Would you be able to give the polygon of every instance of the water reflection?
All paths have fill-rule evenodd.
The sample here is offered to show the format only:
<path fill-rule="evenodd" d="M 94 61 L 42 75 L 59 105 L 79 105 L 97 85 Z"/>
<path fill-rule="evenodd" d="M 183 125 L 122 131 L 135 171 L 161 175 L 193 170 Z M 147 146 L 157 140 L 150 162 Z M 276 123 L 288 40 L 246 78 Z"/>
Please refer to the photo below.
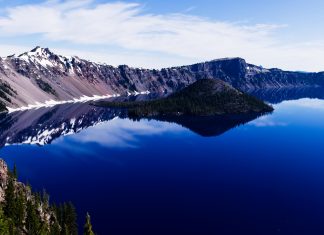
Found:
<path fill-rule="evenodd" d="M 0 120 L 0 146 L 23 143 L 30 144 L 36 144 L 41 145 L 50 144 L 55 139 L 61 136 L 77 133 L 84 129 L 95 125 L 104 121 L 111 120 L 117 116 L 124 117 L 125 112 L 118 110 L 113 110 L 94 107 L 87 104 L 78 103 L 80 104 L 68 104 L 60 105 L 49 108 L 42 108 L 35 110 L 30 110 L 8 114 L 3 116 Z"/>
<path fill-rule="evenodd" d="M 193 132 L 205 137 L 219 136 L 233 128 L 247 123 L 262 116 L 264 114 L 243 114 L 239 115 L 224 115 L 216 116 L 194 117 L 190 116 L 166 117 L 154 118 L 157 120 L 171 123 L 175 123 L 189 129 Z"/>
<path fill-rule="evenodd" d="M 267 89 L 247 90 L 246 92 L 260 99 L 273 104 L 277 104 L 282 102 L 285 101 L 292 100 L 296 100 L 304 98 L 309 98 L 324 99 L 324 88 L 308 87 L 309 88 L 305 87 L 306 88 L 293 88 L 289 89 L 285 88 L 273 89 Z"/>
<path fill-rule="evenodd" d="M 117 117 L 125 119 L 127 115 L 126 111 L 113 109 L 94 107 L 86 103 L 80 103 L 78 104 L 66 104 L 48 108 L 42 108 L 35 110 L 30 110 L 8 114 L 0 114 L 0 146 L 16 144 L 35 144 L 42 145 L 49 144 L 54 140 L 61 136 L 75 134 L 85 129 L 113 119 Z M 235 115 L 233 116 L 203 117 L 162 117 L 155 120 L 168 123 L 174 123 L 186 128 L 197 134 L 207 137 L 220 135 L 237 126 L 245 124 L 255 119 L 259 120 L 255 123 L 260 126 L 268 125 L 275 125 L 268 121 L 270 116 L 266 116 L 259 119 L 258 115 Z M 324 99 L 324 88 L 305 88 L 295 89 L 274 89 L 254 90 L 246 91 L 253 95 L 273 104 L 280 103 L 285 100 L 295 100 L 303 98 L 320 98 Z M 157 94 L 151 94 L 149 95 L 144 95 L 114 98 L 120 101 L 125 100 L 141 100 L 154 99 L 161 96 Z M 306 106 L 315 105 L 317 109 L 321 104 L 316 105 L 316 103 L 307 101 L 303 102 L 298 100 L 297 104 Z M 160 133 L 163 129 L 167 130 L 167 124 L 160 128 L 156 128 Z M 129 130 L 122 134 L 125 141 L 127 138 L 127 133 L 132 131 Z M 116 134 L 111 133 L 110 138 L 113 139 L 111 136 L 119 136 Z M 137 126 L 132 124 L 128 121 L 129 126 Z M 123 125 L 122 122 L 117 125 Z M 99 127 L 95 129 L 98 131 Z"/>
<path fill-rule="evenodd" d="M 127 120 L 109 123 L 109 128 L 103 128 L 98 124 L 106 122 L 116 118 L 127 119 L 127 112 L 123 110 L 95 107 L 84 102 L 79 104 L 65 104 L 56 106 L 49 108 L 42 108 L 35 110 L 30 110 L 8 114 L 2 114 L 0 121 L 0 146 L 16 144 L 30 144 L 45 145 L 50 143 L 59 137 L 74 134 L 90 127 L 94 127 L 80 138 L 84 140 L 91 140 L 98 143 L 110 141 L 110 143 L 118 144 L 118 141 L 124 142 L 131 139 L 130 132 L 136 135 L 154 133 L 162 133 L 168 131 L 175 131 L 184 127 L 202 136 L 215 136 L 220 135 L 229 130 L 258 118 L 259 115 L 232 115 L 212 117 L 166 117 L 154 119 L 159 122 L 152 122 L 149 124 L 143 120 L 139 121 L 133 121 Z M 171 126 L 169 123 L 175 123 Z"/>
<path fill-rule="evenodd" d="M 66 145 L 63 147 L 70 148 L 75 148 L 75 146 L 82 146 L 85 144 L 89 144 L 93 143 L 99 145 L 103 147 L 116 148 L 135 148 L 139 147 L 140 143 L 140 139 L 147 136 L 155 136 L 155 137 L 164 135 L 170 133 L 174 134 L 179 133 L 179 134 L 185 132 L 186 130 L 175 124 L 170 124 L 166 122 L 150 121 L 146 120 L 138 121 L 133 121 L 129 119 L 121 119 L 117 117 L 112 120 L 98 124 L 86 130 L 82 131 L 82 133 L 69 137 L 68 140 L 62 140 L 61 146 Z"/>

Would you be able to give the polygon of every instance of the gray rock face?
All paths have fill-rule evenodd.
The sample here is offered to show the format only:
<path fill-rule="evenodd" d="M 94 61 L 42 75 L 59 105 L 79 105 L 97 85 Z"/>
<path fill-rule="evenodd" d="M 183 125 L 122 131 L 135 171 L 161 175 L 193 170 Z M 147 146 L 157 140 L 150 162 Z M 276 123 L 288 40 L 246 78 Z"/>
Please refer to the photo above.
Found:
<path fill-rule="evenodd" d="M 134 68 L 123 65 L 116 67 L 95 63 L 75 57 L 66 57 L 55 54 L 46 48 L 37 47 L 31 51 L 17 56 L 13 55 L 0 59 L 0 101 L 10 107 L 19 107 L 31 104 L 42 103 L 49 100 L 70 100 L 84 96 L 123 94 L 148 91 L 155 93 L 167 93 L 176 91 L 202 78 L 218 78 L 239 89 L 248 90 L 262 88 L 276 88 L 315 87 L 324 86 L 324 73 L 312 73 L 290 72 L 274 69 L 265 69 L 259 66 L 249 64 L 241 58 L 221 59 L 192 65 L 154 70 Z M 10 89 L 1 89 L 4 87 L 10 87 Z"/>
<path fill-rule="evenodd" d="M 0 203 L 2 203 L 5 199 L 5 189 L 7 184 L 8 174 L 8 169 L 7 164 L 3 161 L 5 160 L 0 159 Z"/>

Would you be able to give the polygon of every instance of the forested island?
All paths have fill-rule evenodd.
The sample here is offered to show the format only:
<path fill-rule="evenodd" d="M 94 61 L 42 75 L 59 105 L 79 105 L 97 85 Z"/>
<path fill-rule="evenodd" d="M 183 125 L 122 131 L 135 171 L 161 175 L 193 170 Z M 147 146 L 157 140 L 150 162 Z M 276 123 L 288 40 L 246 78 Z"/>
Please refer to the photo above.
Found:
<path fill-rule="evenodd" d="M 17 170 L 15 166 L 12 171 L 9 170 L 5 162 L 0 159 L 0 235 L 7 235 L 77 235 L 78 231 L 77 216 L 75 208 L 71 202 L 65 203 L 58 205 L 50 203 L 48 194 L 44 191 L 40 193 L 38 192 L 33 192 L 31 186 L 23 184 L 17 180 Z M 89 214 L 86 217 L 86 222 L 84 226 L 84 235 L 94 235 Z"/>
<path fill-rule="evenodd" d="M 165 98 L 148 101 L 138 101 L 116 102 L 103 101 L 95 103 L 96 105 L 104 107 L 127 108 L 129 117 L 148 117 L 171 116 L 179 116 L 183 115 L 198 116 L 208 116 L 230 114 L 264 113 L 273 111 L 273 107 L 256 98 L 237 90 L 228 84 L 218 79 L 201 79 L 187 87 Z"/>

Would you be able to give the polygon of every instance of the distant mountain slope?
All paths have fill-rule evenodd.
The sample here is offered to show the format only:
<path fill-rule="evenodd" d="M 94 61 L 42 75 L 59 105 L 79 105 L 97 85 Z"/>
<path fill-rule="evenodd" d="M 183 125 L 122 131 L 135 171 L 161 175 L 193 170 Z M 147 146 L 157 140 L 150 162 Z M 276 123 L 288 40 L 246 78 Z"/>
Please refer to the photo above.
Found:
<path fill-rule="evenodd" d="M 75 57 L 68 57 L 57 55 L 46 48 L 37 47 L 30 51 L 17 56 L 13 55 L 0 59 L 0 101 L 10 107 L 19 107 L 51 100 L 70 100 L 84 96 L 123 94 L 139 92 L 172 92 L 181 89 L 199 79 L 204 78 L 218 78 L 229 83 L 236 88 L 244 90 L 263 88 L 302 87 L 313 87 L 324 86 L 324 73 L 289 72 L 276 69 L 267 69 L 246 63 L 242 58 L 222 59 L 192 65 L 156 70 L 133 68 L 123 65 L 116 67 L 95 63 Z"/>
<path fill-rule="evenodd" d="M 220 79 L 200 79 L 187 87 L 170 95 L 170 96 L 161 99 L 146 101 L 135 101 L 123 102 L 103 101 L 95 103 L 100 106 L 123 108 L 127 108 L 129 117 L 147 117 L 174 116 L 190 115 L 191 116 L 209 116 L 229 114 L 263 113 L 273 111 L 273 108 L 262 101 L 258 99 L 239 91 Z"/>

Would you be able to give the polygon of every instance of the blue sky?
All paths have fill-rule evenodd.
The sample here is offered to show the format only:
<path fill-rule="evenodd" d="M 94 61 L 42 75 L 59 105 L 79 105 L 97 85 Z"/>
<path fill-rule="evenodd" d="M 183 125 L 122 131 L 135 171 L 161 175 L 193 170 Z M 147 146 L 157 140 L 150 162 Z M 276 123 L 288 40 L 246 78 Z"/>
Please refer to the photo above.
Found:
<path fill-rule="evenodd" d="M 175 1 L 139 0 L 112 1 L 102 0 L 56 0 L 44 1 L 0 0 L 0 51 L 3 56 L 28 50 L 37 45 L 50 48 L 55 52 L 67 55 L 78 55 L 85 58 L 114 65 L 123 64 L 142 67 L 155 68 L 186 64 L 225 57 L 243 57 L 249 62 L 267 67 L 278 67 L 290 70 L 319 71 L 324 70 L 324 1 L 316 0 L 280 0 L 265 1 L 247 0 L 243 1 L 235 0 L 179 0 Z"/>

